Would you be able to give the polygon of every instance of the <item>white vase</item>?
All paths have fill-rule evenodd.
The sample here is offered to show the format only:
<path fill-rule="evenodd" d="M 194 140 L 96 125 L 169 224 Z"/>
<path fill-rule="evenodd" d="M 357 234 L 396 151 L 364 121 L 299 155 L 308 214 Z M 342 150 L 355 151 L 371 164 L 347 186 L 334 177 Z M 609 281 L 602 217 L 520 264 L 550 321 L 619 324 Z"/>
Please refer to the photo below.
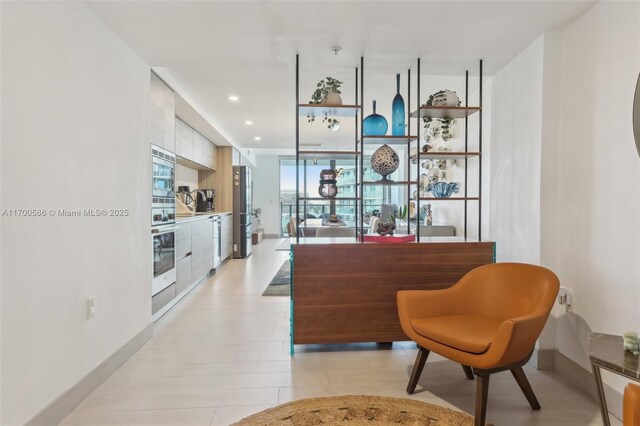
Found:
<path fill-rule="evenodd" d="M 323 102 L 324 105 L 339 106 L 343 104 L 343 103 L 341 96 L 336 92 L 331 92 L 327 93 L 327 94 Z"/>

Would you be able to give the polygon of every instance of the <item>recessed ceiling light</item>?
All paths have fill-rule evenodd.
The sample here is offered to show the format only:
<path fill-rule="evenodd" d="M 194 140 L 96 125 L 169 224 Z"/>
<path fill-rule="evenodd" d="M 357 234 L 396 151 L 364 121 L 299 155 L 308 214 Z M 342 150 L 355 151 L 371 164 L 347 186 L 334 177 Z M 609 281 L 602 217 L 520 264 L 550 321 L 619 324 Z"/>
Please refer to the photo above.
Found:
<path fill-rule="evenodd" d="M 230 101 L 234 101 L 234 102 L 239 100 L 239 97 L 236 95 L 229 95 L 228 100 Z"/>
<path fill-rule="evenodd" d="M 254 140 L 259 141 L 262 139 L 260 136 L 256 136 L 255 138 L 254 136 Z"/>
<path fill-rule="evenodd" d="M 250 120 L 246 120 L 245 123 L 247 125 L 251 125 L 254 123 Z"/>

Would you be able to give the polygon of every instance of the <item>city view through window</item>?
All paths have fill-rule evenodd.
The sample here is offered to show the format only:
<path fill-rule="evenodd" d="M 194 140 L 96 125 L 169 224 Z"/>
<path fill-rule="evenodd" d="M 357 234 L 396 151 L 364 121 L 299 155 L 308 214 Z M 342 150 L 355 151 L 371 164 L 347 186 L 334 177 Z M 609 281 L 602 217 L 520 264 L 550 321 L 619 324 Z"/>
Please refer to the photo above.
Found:
<path fill-rule="evenodd" d="M 300 219 L 311 219 L 328 218 L 330 214 L 335 214 L 351 227 L 355 226 L 356 220 L 356 211 L 355 200 L 343 200 L 339 198 L 356 197 L 356 169 L 353 161 L 345 160 L 338 160 L 332 163 L 328 160 L 320 160 L 316 162 L 308 160 L 301 162 L 299 173 L 301 197 L 320 197 L 318 192 L 320 172 L 324 169 L 343 169 L 337 180 L 338 192 L 336 199 L 300 201 Z M 290 218 L 296 215 L 296 163 L 295 158 L 281 158 L 280 163 L 280 195 L 281 217 L 281 232 L 283 236 L 288 234 L 287 228 Z M 366 218 L 375 210 L 380 211 L 382 204 L 399 204 L 398 200 L 404 198 L 397 187 L 370 185 L 364 187 L 364 210 Z M 377 181 L 382 177 L 374 172 L 370 166 L 364 166 L 364 181 Z M 365 165 L 369 164 L 370 159 L 365 156 Z M 304 222 L 300 225 L 304 227 Z"/>

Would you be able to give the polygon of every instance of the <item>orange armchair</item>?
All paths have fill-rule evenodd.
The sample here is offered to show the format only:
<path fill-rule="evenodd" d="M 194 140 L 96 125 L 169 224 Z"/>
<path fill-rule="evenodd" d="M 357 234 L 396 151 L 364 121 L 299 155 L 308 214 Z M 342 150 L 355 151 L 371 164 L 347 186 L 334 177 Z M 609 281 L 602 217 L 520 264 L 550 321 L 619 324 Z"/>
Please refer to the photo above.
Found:
<path fill-rule="evenodd" d="M 630 383 L 625 387 L 624 393 L 623 406 L 623 426 L 635 426 L 640 425 L 640 386 L 636 384 Z"/>
<path fill-rule="evenodd" d="M 501 371 L 510 370 L 532 408 L 538 410 L 540 406 L 522 368 L 531 356 L 534 346 L 546 322 L 559 290 L 559 281 L 554 273 L 542 267 L 515 263 L 498 263 L 479 267 L 466 274 L 458 283 L 448 289 L 438 290 L 398 291 L 397 299 L 400 322 L 405 333 L 418 344 L 419 350 L 407 388 L 409 394 L 414 392 L 430 351 L 434 352 L 461 364 L 468 379 L 477 378 L 475 426 L 485 425 L 488 388 L 490 374 Z"/>

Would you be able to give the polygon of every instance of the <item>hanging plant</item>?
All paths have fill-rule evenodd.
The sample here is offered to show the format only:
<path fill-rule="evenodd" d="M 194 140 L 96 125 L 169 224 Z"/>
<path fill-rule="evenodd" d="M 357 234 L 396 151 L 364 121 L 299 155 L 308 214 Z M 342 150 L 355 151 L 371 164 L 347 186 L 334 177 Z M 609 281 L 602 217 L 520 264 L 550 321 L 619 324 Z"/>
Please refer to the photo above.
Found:
<path fill-rule="evenodd" d="M 449 141 L 453 137 L 452 133 L 452 129 L 455 125 L 455 118 L 440 118 L 436 120 L 438 120 L 440 124 L 440 132 L 442 137 L 444 141 Z M 433 106 L 434 100 L 436 98 L 440 98 L 445 91 L 439 91 L 429 96 L 429 97 L 426 103 L 421 106 Z M 424 127 L 426 129 L 430 129 L 434 118 L 428 117 L 423 117 Z M 457 101 L 457 107 L 461 106 L 461 102 L 459 98 Z"/>
<path fill-rule="evenodd" d="M 340 88 L 343 82 L 331 77 L 327 77 L 316 84 L 318 85 L 312 96 L 309 104 L 327 104 L 327 101 L 331 101 L 330 105 L 341 105 L 342 101 L 339 95 L 341 94 Z M 322 121 L 331 131 L 338 131 L 341 123 L 336 119 L 330 116 L 325 112 Z M 311 114 L 307 114 L 308 123 L 315 123 L 315 115 Z"/>

